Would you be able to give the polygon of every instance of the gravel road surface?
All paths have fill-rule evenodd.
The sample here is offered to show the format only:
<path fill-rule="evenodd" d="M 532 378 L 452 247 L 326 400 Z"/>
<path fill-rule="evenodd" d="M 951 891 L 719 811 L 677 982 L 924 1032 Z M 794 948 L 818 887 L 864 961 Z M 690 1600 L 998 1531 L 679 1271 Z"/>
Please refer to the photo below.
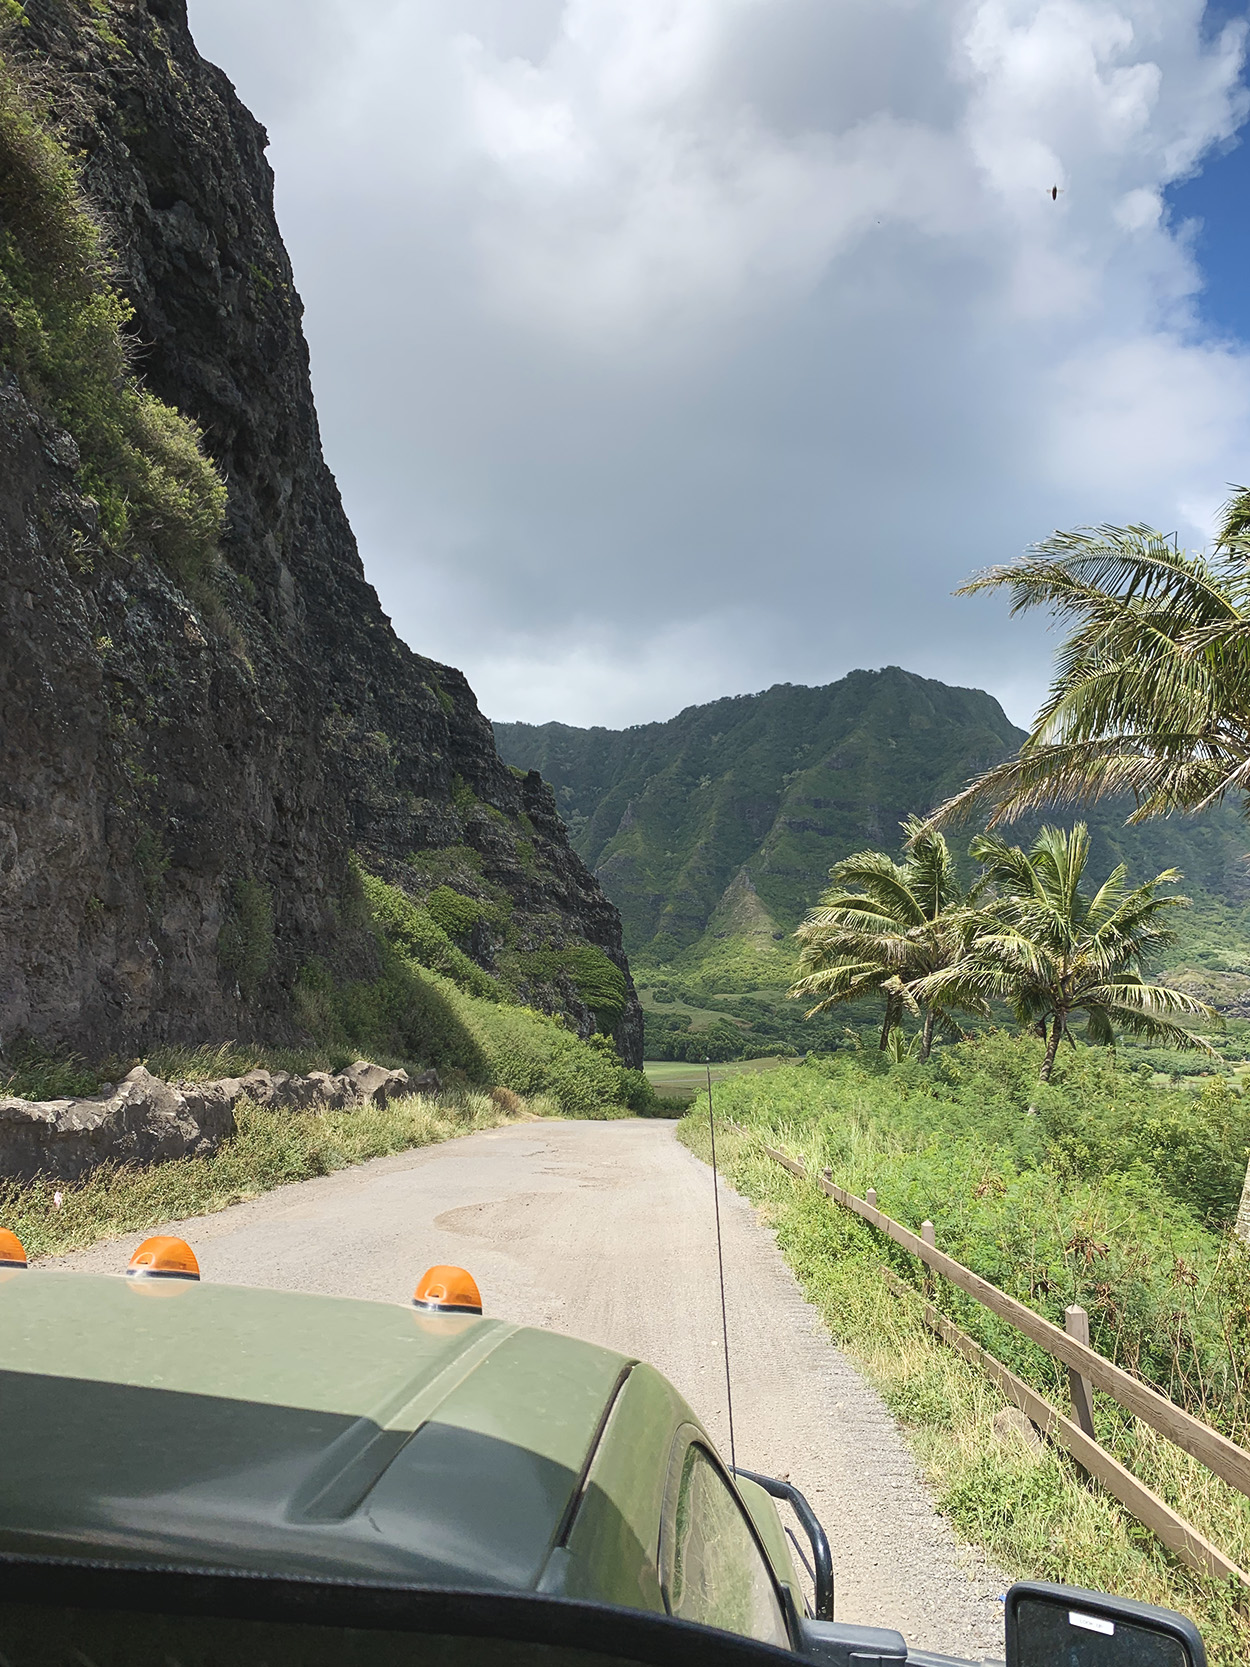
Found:
<path fill-rule="evenodd" d="M 425 1266 L 446 1261 L 470 1268 L 491 1314 L 572 1334 L 652 1362 L 671 1378 L 703 1419 L 724 1454 L 728 1446 L 710 1170 L 681 1146 L 665 1121 L 533 1122 L 480 1133 L 277 1190 L 223 1212 L 166 1227 L 192 1242 L 205 1279 L 405 1303 Z M 834 1551 L 838 1619 L 900 1628 L 913 1646 L 967 1657 L 1002 1656 L 1002 1577 L 957 1543 L 933 1508 L 913 1461 L 878 1395 L 835 1348 L 749 1203 L 721 1184 L 737 1457 L 745 1467 L 793 1479 L 825 1523 Z M 142 1234 L 44 1264 L 118 1273 Z"/>

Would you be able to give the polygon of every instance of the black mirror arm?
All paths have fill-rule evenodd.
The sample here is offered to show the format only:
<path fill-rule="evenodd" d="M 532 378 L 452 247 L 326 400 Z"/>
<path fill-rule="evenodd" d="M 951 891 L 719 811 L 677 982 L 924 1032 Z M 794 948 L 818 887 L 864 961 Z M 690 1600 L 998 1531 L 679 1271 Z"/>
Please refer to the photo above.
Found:
<path fill-rule="evenodd" d="M 931 1652 L 909 1649 L 907 1657 L 907 1667 L 1006 1667 L 1001 1658 L 983 1658 L 977 1662 L 968 1662 L 964 1659 Z"/>
<path fill-rule="evenodd" d="M 827 1536 L 818 1518 L 803 1494 L 792 1484 L 738 1467 L 734 1474 L 754 1483 L 774 1498 L 785 1500 L 792 1508 L 809 1540 L 812 1549 L 815 1616 L 817 1620 L 832 1621 L 834 1612 L 834 1582 L 831 1552 Z"/>

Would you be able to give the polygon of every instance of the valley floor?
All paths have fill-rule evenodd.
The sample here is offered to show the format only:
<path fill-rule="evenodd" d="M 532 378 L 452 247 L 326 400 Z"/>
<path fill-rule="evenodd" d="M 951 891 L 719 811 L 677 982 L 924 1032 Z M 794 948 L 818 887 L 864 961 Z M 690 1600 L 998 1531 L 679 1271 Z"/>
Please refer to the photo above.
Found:
<path fill-rule="evenodd" d="M 444 1260 L 469 1267 L 483 1291 L 487 1312 L 577 1335 L 653 1362 L 678 1385 L 728 1455 L 710 1172 L 661 1121 L 561 1122 L 542 1120 L 482 1132 L 275 1191 L 217 1214 L 169 1225 L 194 1245 L 205 1279 L 405 1302 L 424 1267 Z M 1002 1654 L 1002 1578 L 957 1542 L 935 1510 L 906 1447 L 882 1400 L 834 1346 L 748 1202 L 724 1187 L 722 1197 L 738 1460 L 746 1467 L 792 1477 L 826 1524 L 833 1542 L 839 1619 L 897 1627 L 918 1647 L 977 1658 Z M 118 1273 L 140 1234 L 42 1265 Z"/>

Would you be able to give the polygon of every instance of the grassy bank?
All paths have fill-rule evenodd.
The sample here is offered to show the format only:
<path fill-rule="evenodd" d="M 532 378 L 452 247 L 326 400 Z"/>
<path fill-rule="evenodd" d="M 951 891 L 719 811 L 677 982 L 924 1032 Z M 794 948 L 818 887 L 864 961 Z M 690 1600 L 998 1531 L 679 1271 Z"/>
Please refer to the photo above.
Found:
<path fill-rule="evenodd" d="M 482 1086 L 499 1085 L 521 1095 L 552 1095 L 567 1116 L 602 1117 L 649 1109 L 654 1097 L 642 1073 L 623 1066 L 610 1033 L 598 1032 L 583 1040 L 562 1015 L 540 1011 L 521 999 L 517 988 L 486 973 L 459 948 L 429 910 L 402 890 L 357 867 L 358 892 L 349 902 L 374 932 L 380 969 L 373 978 L 338 982 L 324 965 L 312 962 L 303 969 L 296 990 L 296 1013 L 302 1028 L 331 1047 L 344 1046 L 430 1066 L 461 1081 Z"/>
<path fill-rule="evenodd" d="M 528 1115 L 550 1115 L 558 1109 L 547 1099 L 524 1102 L 507 1093 L 458 1092 L 431 1098 L 412 1096 L 383 1107 L 367 1106 L 355 1111 L 289 1112 L 266 1110 L 244 1101 L 237 1110 L 238 1133 L 213 1156 L 183 1159 L 143 1169 L 105 1165 L 77 1184 L 39 1180 L 26 1184 L 0 1182 L 0 1224 L 16 1232 L 30 1256 L 64 1253 L 116 1235 L 152 1228 L 166 1222 L 217 1211 L 280 1186 L 326 1174 L 378 1157 L 438 1142 Z"/>
<path fill-rule="evenodd" d="M 1160 1089 L 1088 1052 L 1067 1058 L 1062 1079 L 1030 1119 L 1024 1109 L 1034 1070 L 1033 1044 L 993 1036 L 952 1049 L 938 1067 L 892 1066 L 863 1055 L 730 1080 L 716 1088 L 717 1112 L 745 1132 L 725 1128 L 723 1161 L 735 1185 L 765 1209 L 791 1265 L 837 1339 L 862 1364 L 904 1427 L 945 1514 L 1008 1573 L 1106 1588 L 1186 1610 L 1198 1619 L 1215 1661 L 1243 1661 L 1250 1643 L 1250 1609 L 1244 1595 L 1191 1575 L 1059 1451 L 994 1434 L 994 1416 L 1005 1404 L 983 1377 L 923 1328 L 919 1300 L 892 1297 L 879 1276 L 883 1265 L 918 1286 L 918 1267 L 888 1241 L 762 1156 L 762 1136 L 859 1193 L 875 1185 L 883 1209 L 914 1228 L 932 1218 L 940 1246 L 1054 1320 L 1072 1300 L 1089 1309 L 1094 1344 L 1243 1442 L 1246 1438 L 1245 1331 L 1250 1319 L 1250 1268 L 1230 1243 L 1226 1227 L 1248 1141 L 1243 1103 L 1221 1082 L 1192 1097 Z M 1250 1565 L 1250 1502 L 1097 1395 L 1099 1439 L 1242 1566 Z M 942 1289 L 938 1303 L 992 1352 L 1061 1405 L 1067 1389 L 1053 1361 L 954 1290 Z M 706 1141 L 706 1096 L 680 1127 L 688 1145 L 701 1153 Z"/>

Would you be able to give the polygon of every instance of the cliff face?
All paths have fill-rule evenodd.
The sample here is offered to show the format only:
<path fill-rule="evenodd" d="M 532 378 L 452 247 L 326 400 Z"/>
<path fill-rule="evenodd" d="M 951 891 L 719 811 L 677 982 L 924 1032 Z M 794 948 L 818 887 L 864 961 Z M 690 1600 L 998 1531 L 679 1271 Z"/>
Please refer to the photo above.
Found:
<path fill-rule="evenodd" d="M 196 420 L 229 486 L 228 527 L 209 588 L 190 595 L 148 556 L 112 551 L 76 487 L 74 444 L 31 407 L 12 376 L 0 386 L 0 944 L 0 1040 L 19 1034 L 92 1052 L 171 1040 L 291 1033 L 290 992 L 300 968 L 317 958 L 338 977 L 369 976 L 376 950 L 355 902 L 348 852 L 416 893 L 440 865 L 510 899 L 512 944 L 519 951 L 593 943 L 624 969 L 619 917 L 570 845 L 541 778 L 506 768 L 462 674 L 413 654 L 396 636 L 368 582 L 320 445 L 293 275 L 274 220 L 265 135 L 219 71 L 198 58 L 180 0 L 27 0 L 28 24 L 8 42 L 81 165 L 83 184 L 116 246 L 119 285 L 133 305 L 139 368 L 152 391 Z M 557 980 L 529 992 L 540 1005 L 565 1008 L 585 1034 L 594 1020 L 570 983 Z M 641 1023 L 633 988 L 617 1041 L 629 1064 L 641 1058 Z M 485 937 L 470 947 L 489 968 L 497 946 Z"/>

